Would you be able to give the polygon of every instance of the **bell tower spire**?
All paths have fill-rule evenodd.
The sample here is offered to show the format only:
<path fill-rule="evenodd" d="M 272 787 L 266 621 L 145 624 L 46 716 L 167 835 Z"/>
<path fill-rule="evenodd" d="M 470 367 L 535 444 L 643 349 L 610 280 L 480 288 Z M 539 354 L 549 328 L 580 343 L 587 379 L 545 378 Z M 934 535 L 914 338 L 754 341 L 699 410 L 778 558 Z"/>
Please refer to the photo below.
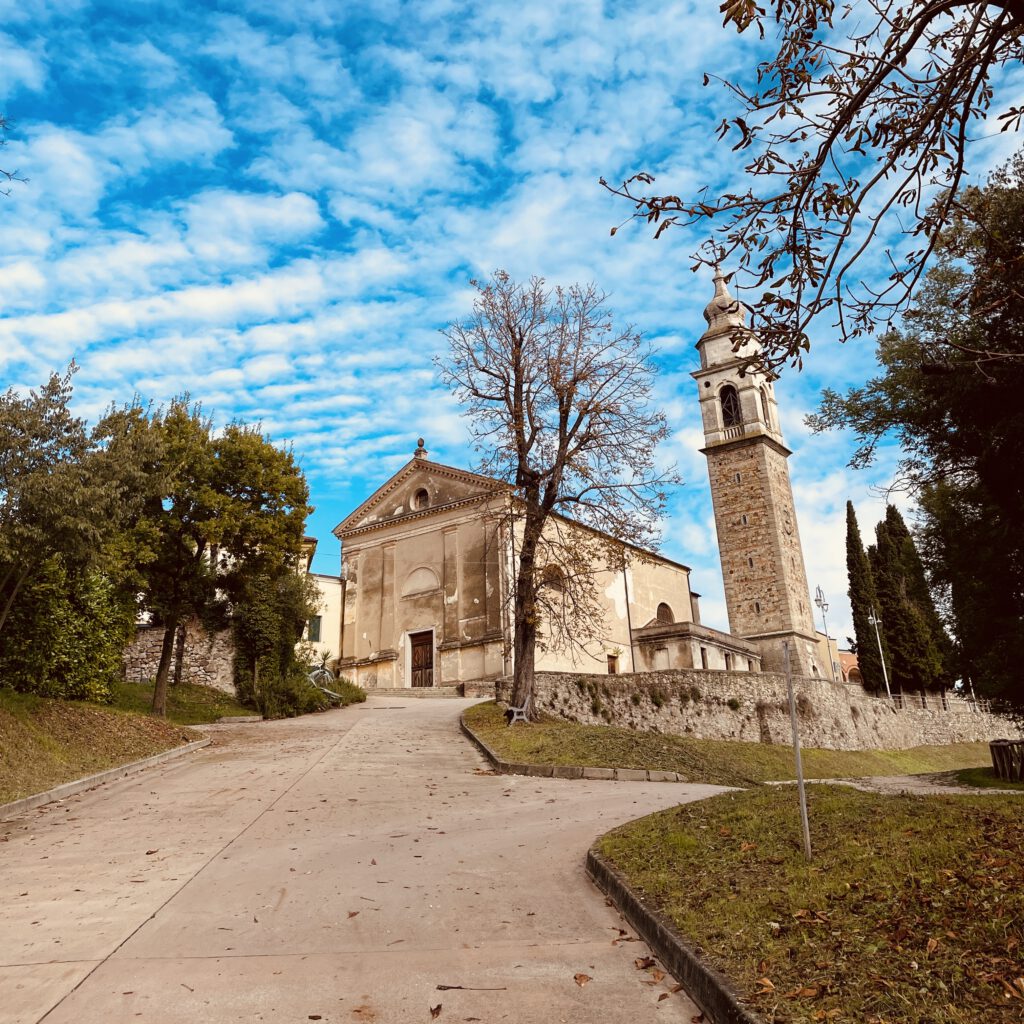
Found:
<path fill-rule="evenodd" d="M 703 313 L 708 326 L 696 344 L 701 368 L 691 374 L 697 381 L 713 502 L 730 630 L 760 647 L 765 671 L 783 670 L 783 641 L 788 641 L 794 674 L 821 675 L 816 660 L 817 645 L 787 463 L 791 452 L 783 443 L 772 379 L 756 362 L 761 348 L 755 333 L 747 326 L 744 306 L 729 293 L 727 276 L 716 266 L 713 297 Z"/>

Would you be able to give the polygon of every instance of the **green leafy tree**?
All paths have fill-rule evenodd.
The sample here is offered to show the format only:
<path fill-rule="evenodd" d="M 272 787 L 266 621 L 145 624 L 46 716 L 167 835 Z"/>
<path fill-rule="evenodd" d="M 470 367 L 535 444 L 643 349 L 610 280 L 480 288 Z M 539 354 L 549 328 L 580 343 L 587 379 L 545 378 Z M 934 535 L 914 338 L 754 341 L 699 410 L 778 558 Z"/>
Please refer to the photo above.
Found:
<path fill-rule="evenodd" d="M 297 565 L 308 508 L 308 486 L 291 453 L 277 448 L 256 428 L 232 423 L 218 437 L 213 434 L 211 421 L 184 396 L 154 416 L 153 423 L 161 442 L 155 470 L 163 484 L 147 508 L 145 529 L 153 539 L 154 556 L 147 567 L 146 604 L 163 625 L 164 634 L 154 691 L 153 710 L 164 715 L 175 636 L 182 621 L 192 614 L 208 620 L 224 609 L 232 597 L 244 593 L 247 580 L 281 564 Z"/>
<path fill-rule="evenodd" d="M 919 531 L 928 577 L 946 597 L 946 618 L 954 626 L 956 638 L 953 670 L 972 692 L 1024 705 L 1024 689 L 1019 668 L 1024 661 L 1024 569 L 1019 536 L 1008 526 L 999 509 L 980 484 L 961 486 L 940 482 L 923 489 L 919 497 L 922 514 Z"/>
<path fill-rule="evenodd" d="M 1024 287 L 1024 155 L 1019 154 L 990 177 L 986 187 L 965 190 L 914 307 L 906 314 L 901 330 L 887 333 L 878 344 L 881 374 L 844 394 L 826 390 L 819 412 L 808 420 L 815 430 L 850 428 L 857 438 L 851 466 L 871 465 L 883 440 L 897 441 L 902 452 L 895 484 L 916 494 L 922 512 L 918 528 L 927 575 L 940 598 L 939 609 L 955 640 L 955 673 L 970 678 L 977 692 L 1024 703 L 1024 684 L 1016 667 L 1024 655 L 1024 402 Z"/>
<path fill-rule="evenodd" d="M 879 615 L 881 608 L 875 588 L 869 560 L 863 545 L 859 528 L 852 502 L 847 501 L 847 564 L 849 584 L 849 593 L 857 650 L 858 665 L 861 673 L 864 687 L 871 690 L 880 690 L 884 685 L 885 679 L 879 649 L 880 632 L 876 636 L 875 627 L 869 620 L 872 614 Z M 886 665 L 891 664 L 891 658 L 887 658 Z M 884 653 L 885 644 L 883 639 L 882 648 Z"/>
<path fill-rule="evenodd" d="M 275 573 L 265 572 L 247 578 L 234 606 L 233 625 L 236 649 L 236 685 L 242 698 L 253 703 L 266 718 L 296 714 L 329 706 L 329 699 L 310 685 L 307 677 L 311 666 L 296 650 L 307 622 L 316 612 L 320 596 L 314 580 L 304 572 L 297 571 L 294 563 L 278 563 Z"/>

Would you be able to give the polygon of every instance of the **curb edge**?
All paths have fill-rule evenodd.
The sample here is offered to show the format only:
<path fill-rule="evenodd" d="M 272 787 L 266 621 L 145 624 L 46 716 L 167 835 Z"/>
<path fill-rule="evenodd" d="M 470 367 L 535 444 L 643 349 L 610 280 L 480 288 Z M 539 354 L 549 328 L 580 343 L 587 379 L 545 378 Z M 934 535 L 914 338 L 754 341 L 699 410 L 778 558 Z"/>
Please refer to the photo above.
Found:
<path fill-rule="evenodd" d="M 28 796 L 0 806 L 0 821 L 13 817 L 24 811 L 69 797 L 102 784 L 116 780 L 150 767 L 156 766 L 207 746 L 212 742 L 211 738 L 205 738 L 163 751 L 144 759 L 113 768 L 63 784 L 50 790 Z"/>
<path fill-rule="evenodd" d="M 714 1024 L 763 1024 L 762 1020 L 743 1005 L 727 978 L 702 960 L 668 918 L 645 905 L 642 899 L 629 885 L 621 874 L 598 852 L 595 844 L 587 853 L 585 867 L 588 875 L 597 888 L 604 893 L 688 994 Z"/>

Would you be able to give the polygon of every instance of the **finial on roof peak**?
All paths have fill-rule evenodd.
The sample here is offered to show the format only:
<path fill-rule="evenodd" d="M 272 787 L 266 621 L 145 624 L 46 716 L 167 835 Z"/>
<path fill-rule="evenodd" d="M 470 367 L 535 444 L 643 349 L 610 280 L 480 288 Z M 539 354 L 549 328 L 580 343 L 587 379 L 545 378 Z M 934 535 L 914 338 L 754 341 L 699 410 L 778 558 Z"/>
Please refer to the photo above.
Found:
<path fill-rule="evenodd" d="M 744 317 L 741 305 L 730 293 L 727 284 L 727 276 L 717 261 L 714 265 L 714 275 L 713 279 L 715 292 L 713 297 L 705 309 L 704 316 L 710 326 L 726 325 L 737 326 L 743 324 Z"/>
<path fill-rule="evenodd" d="M 419 459 L 427 459 L 428 453 L 424 446 L 424 438 L 420 437 L 417 442 L 417 447 L 414 452 L 414 458 Z"/>

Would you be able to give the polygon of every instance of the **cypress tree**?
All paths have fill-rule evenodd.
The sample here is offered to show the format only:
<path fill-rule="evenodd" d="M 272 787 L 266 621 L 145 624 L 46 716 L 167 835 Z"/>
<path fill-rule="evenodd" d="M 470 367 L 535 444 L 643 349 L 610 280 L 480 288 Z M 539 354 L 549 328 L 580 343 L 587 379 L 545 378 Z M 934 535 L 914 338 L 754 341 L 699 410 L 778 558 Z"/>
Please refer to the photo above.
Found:
<path fill-rule="evenodd" d="M 887 518 L 876 526 L 877 545 L 871 550 L 871 567 L 881 610 L 882 626 L 890 658 L 891 683 L 894 690 L 924 691 L 940 685 L 943 669 L 941 657 L 925 614 L 910 597 L 906 566 L 906 544 L 898 523 Z"/>
<path fill-rule="evenodd" d="M 954 656 L 953 645 L 939 615 L 927 580 L 923 563 L 912 535 L 898 509 L 889 504 L 886 511 L 886 523 L 889 534 L 897 542 L 904 579 L 906 597 L 916 607 L 926 624 L 940 664 L 939 670 L 934 674 L 930 689 L 944 689 L 952 684 L 952 669 Z"/>
<path fill-rule="evenodd" d="M 863 545 L 852 501 L 847 501 L 847 527 L 846 546 L 849 587 L 848 594 L 851 606 L 859 667 L 864 687 L 870 690 L 878 690 L 884 687 L 884 677 L 879 651 L 878 640 L 880 636 L 885 647 L 880 626 L 878 638 L 869 620 L 872 608 L 876 614 L 880 614 L 880 607 L 868 558 Z M 890 660 L 886 654 L 886 666 L 891 665 Z"/>

